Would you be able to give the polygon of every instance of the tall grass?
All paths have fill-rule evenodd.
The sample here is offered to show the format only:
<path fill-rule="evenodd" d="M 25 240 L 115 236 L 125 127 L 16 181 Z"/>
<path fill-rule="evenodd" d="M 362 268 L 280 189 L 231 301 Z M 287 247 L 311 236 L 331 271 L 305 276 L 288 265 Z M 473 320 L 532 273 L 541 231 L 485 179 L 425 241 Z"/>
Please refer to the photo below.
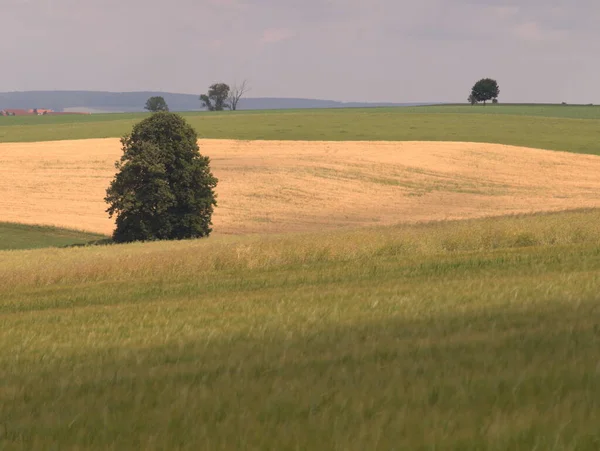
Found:
<path fill-rule="evenodd" d="M 600 211 L 590 211 L 270 237 L 236 237 L 184 242 L 0 252 L 0 442 L 4 449 L 305 449 L 597 450 L 600 443 L 600 308 Z"/>
<path fill-rule="evenodd" d="M 445 221 L 420 224 L 345 230 L 336 232 L 283 234 L 270 236 L 223 237 L 191 241 L 140 243 L 123 246 L 103 246 L 75 249 L 51 249 L 32 252 L 0 253 L 0 285 L 5 287 L 18 286 L 33 287 L 59 283 L 66 283 L 139 280 L 140 278 L 177 280 L 200 276 L 206 272 L 260 270 L 270 270 L 287 266 L 296 266 L 378 259 L 380 257 L 399 257 L 403 258 L 430 257 L 437 258 L 447 255 L 537 246 L 545 247 L 600 243 L 600 227 L 595 227 L 600 221 L 600 210 L 582 210 L 569 212 L 520 215 L 458 221 Z"/>

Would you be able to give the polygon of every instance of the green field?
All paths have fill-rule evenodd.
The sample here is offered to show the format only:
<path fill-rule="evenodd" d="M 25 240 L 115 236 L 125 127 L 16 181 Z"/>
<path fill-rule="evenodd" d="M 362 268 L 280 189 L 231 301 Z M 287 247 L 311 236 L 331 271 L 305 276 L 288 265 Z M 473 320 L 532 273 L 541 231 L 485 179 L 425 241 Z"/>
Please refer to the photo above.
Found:
<path fill-rule="evenodd" d="M 102 235 L 86 232 L 51 227 L 26 225 L 0 222 L 0 250 L 35 249 L 35 248 L 75 246 L 107 239 L 107 237 Z"/>
<path fill-rule="evenodd" d="M 0 449 L 159 449 L 486 450 L 599 450 L 600 438 L 600 210 L 323 233 L 257 237 L 227 237 L 178 242 L 0 252 Z"/>
<path fill-rule="evenodd" d="M 303 140 L 417 140 L 487 142 L 600 155 L 600 106 L 524 105 L 443 106 L 355 109 L 338 109 L 230 112 L 216 113 L 184 113 L 184 117 L 197 129 L 201 138 L 224 138 L 248 140 L 262 139 Z M 0 142 L 25 142 L 72 139 L 119 137 L 130 131 L 131 127 L 146 115 L 141 114 L 109 114 L 76 116 L 0 117 Z"/>
<path fill-rule="evenodd" d="M 556 213 L 285 235 L 215 236 L 203 240 L 86 246 L 105 242 L 105 236 L 53 228 L 0 223 L 0 450 L 97 449 L 271 450 L 558 450 L 597 451 L 600 445 L 600 215 L 600 209 Z M 501 143 L 600 155 L 600 106 L 492 105 L 330 110 L 268 111 L 184 114 L 203 138 L 337 140 L 445 140 Z M 127 133 L 145 114 L 108 114 L 84 116 L 0 117 L 0 142 L 116 137 Z"/>

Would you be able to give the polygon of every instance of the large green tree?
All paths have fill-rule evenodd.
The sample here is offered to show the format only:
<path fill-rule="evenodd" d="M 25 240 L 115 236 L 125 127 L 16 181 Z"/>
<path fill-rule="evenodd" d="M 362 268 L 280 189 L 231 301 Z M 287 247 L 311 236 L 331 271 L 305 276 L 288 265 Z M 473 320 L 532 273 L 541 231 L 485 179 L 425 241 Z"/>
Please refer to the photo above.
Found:
<path fill-rule="evenodd" d="M 107 190 L 106 201 L 109 205 L 107 211 L 111 218 L 116 215 L 116 228 L 113 234 L 114 241 L 122 242 L 194 238 L 208 236 L 211 232 L 211 219 L 216 200 L 214 189 L 218 181 L 210 171 L 209 158 L 200 154 L 195 130 L 179 115 L 167 112 L 158 112 L 135 125 L 131 133 L 121 139 L 124 154 L 116 164 L 118 171 Z"/>
<path fill-rule="evenodd" d="M 485 106 L 487 100 L 495 99 L 499 96 L 500 90 L 497 81 L 493 79 L 489 78 L 485 78 L 476 82 L 471 91 L 471 97 L 478 102 L 483 102 Z"/>
<path fill-rule="evenodd" d="M 217 83 L 210 86 L 207 94 L 203 94 L 199 97 L 202 102 L 202 106 L 210 111 L 221 111 L 227 108 L 231 108 L 229 103 L 230 89 L 229 85 L 222 83 Z"/>
<path fill-rule="evenodd" d="M 152 112 L 169 111 L 168 105 L 165 100 L 162 96 L 153 96 L 148 99 L 145 106 L 145 109 Z"/>

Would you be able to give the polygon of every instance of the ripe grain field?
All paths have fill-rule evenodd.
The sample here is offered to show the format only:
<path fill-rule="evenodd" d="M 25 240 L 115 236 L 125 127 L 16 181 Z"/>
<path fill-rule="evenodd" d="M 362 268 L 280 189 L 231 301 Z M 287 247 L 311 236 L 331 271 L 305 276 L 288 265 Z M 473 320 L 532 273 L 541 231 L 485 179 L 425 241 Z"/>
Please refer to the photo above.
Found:
<path fill-rule="evenodd" d="M 267 140 L 366 141 L 456 141 L 494 143 L 600 155 L 598 132 L 600 121 L 600 106 L 533 105 L 459 106 L 458 105 L 417 107 L 262 111 L 246 111 L 215 113 L 182 113 L 197 130 L 201 138 L 210 139 Z M 0 117 L 0 142 L 31 142 L 57 140 L 120 137 L 146 115 L 140 114 L 111 114 L 46 117 Z"/>
<path fill-rule="evenodd" d="M 600 157 L 487 144 L 414 142 L 324 142 L 200 140 L 201 153 L 211 157 L 213 171 L 220 180 L 217 190 L 219 204 L 213 217 L 216 234 L 243 234 L 293 232 L 447 219 L 455 219 L 587 207 L 600 207 Z M 6 221 L 74 228 L 105 234 L 112 233 L 113 223 L 106 214 L 105 191 L 115 171 L 114 163 L 121 155 L 120 143 L 117 139 L 0 144 L 0 217 Z"/>
<path fill-rule="evenodd" d="M 65 249 L 0 252 L 0 435 L 2 449 L 268 449 L 363 450 L 367 449 L 522 450 L 542 449 L 596 451 L 600 445 L 600 305 L 600 212 L 593 210 L 532 216 L 260 237 L 218 237 L 207 240 Z"/>

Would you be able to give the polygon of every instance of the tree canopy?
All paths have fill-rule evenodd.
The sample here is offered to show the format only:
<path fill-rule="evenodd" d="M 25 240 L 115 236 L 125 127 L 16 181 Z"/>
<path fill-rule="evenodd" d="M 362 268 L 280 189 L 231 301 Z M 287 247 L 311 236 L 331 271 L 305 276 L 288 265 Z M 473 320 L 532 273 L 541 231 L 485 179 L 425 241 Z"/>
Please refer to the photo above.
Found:
<path fill-rule="evenodd" d="M 214 190 L 218 181 L 210 172 L 209 158 L 200 154 L 195 130 L 179 115 L 167 112 L 157 112 L 134 126 L 131 134 L 122 138 L 123 155 L 116 165 L 118 171 L 108 189 L 105 200 L 109 205 L 107 211 L 111 218 L 116 215 L 116 228 L 113 234 L 114 241 L 123 242 L 194 238 L 208 236 L 211 232 L 211 219 L 216 200 Z"/>
<path fill-rule="evenodd" d="M 206 108 L 210 111 L 221 111 L 227 108 L 231 107 L 228 101 L 230 93 L 230 89 L 229 85 L 222 83 L 217 83 L 210 86 L 207 94 L 203 94 L 199 97 L 202 102 L 202 106 Z"/>
<path fill-rule="evenodd" d="M 152 112 L 169 111 L 168 105 L 162 96 L 153 96 L 148 99 L 145 106 L 145 109 Z"/>
<path fill-rule="evenodd" d="M 497 81 L 493 79 L 489 78 L 485 78 L 476 82 L 472 89 L 471 95 L 475 101 L 485 103 L 489 100 L 495 99 L 499 96 L 500 90 Z"/>

